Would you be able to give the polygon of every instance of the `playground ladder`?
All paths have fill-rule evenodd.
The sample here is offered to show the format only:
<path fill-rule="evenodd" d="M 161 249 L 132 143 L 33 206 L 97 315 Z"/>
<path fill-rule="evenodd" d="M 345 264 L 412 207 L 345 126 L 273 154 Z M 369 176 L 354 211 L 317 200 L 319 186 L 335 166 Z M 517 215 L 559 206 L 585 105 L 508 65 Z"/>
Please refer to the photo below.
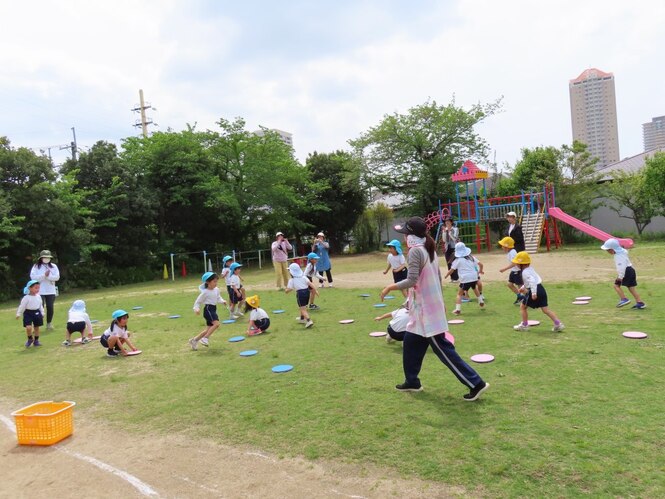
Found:
<path fill-rule="evenodd" d="M 535 213 L 524 213 L 522 219 L 522 227 L 525 243 L 525 250 L 529 253 L 537 253 L 540 244 L 544 220 L 544 214 L 541 210 Z"/>

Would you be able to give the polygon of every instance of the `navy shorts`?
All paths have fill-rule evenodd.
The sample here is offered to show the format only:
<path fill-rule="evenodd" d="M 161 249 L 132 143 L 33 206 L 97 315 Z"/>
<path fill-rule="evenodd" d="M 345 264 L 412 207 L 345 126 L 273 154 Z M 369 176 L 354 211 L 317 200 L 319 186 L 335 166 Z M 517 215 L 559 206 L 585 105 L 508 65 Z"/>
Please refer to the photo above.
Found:
<path fill-rule="evenodd" d="M 216 309 L 216 305 L 208 305 L 210 304 L 204 306 L 203 317 L 205 318 L 207 326 L 212 326 L 215 321 L 219 321 L 219 317 L 218 317 Z"/>
<path fill-rule="evenodd" d="M 100 341 L 101 345 L 105 347 L 105 348 L 109 348 L 108 339 L 109 341 L 110 335 L 103 335 L 100 337 Z"/>
<path fill-rule="evenodd" d="M 523 285 L 522 272 L 520 271 L 511 271 L 509 275 L 508 282 L 519 286 Z"/>
<path fill-rule="evenodd" d="M 388 335 L 393 339 L 397 341 L 403 341 L 405 333 L 404 331 L 398 332 L 393 329 L 390 325 L 388 325 L 387 330 Z"/>
<path fill-rule="evenodd" d="M 393 272 L 393 278 L 395 283 L 397 283 L 406 279 L 408 274 L 408 268 L 405 268 L 397 272 Z"/>
<path fill-rule="evenodd" d="M 262 331 L 266 331 L 269 328 L 270 324 L 270 319 L 268 318 L 263 318 L 265 319 L 261 319 L 254 321 L 255 327 Z"/>
<path fill-rule="evenodd" d="M 230 301 L 232 304 L 236 304 L 242 301 L 242 295 L 238 296 L 237 293 L 232 290 L 230 296 Z M 243 287 L 239 287 L 237 291 L 240 292 L 240 289 Z"/>
<path fill-rule="evenodd" d="M 43 326 L 43 316 L 40 310 L 25 310 L 23 314 L 23 326 L 27 327 L 31 325 L 37 327 Z"/>
<path fill-rule="evenodd" d="M 624 276 L 621 282 L 621 286 L 632 287 L 638 286 L 637 285 L 636 273 L 632 265 L 626 268 Z"/>
<path fill-rule="evenodd" d="M 232 296 L 234 293 L 232 287 L 229 285 L 227 285 L 226 288 L 227 288 L 227 292 L 229 297 L 229 301 L 232 302 Z"/>
<path fill-rule="evenodd" d="M 470 289 L 475 289 L 477 284 L 477 281 L 473 281 L 473 282 L 464 283 L 460 283 L 458 287 L 464 291 L 468 291 Z"/>
<path fill-rule="evenodd" d="M 309 304 L 310 294 L 310 288 L 308 287 L 309 288 L 298 290 L 297 290 L 296 294 L 298 306 L 301 307 L 307 306 Z"/>
<path fill-rule="evenodd" d="M 527 290 L 527 295 L 524 301 L 527 307 L 532 308 L 540 308 L 548 306 L 548 299 L 546 291 L 542 284 L 537 284 L 537 299 L 533 300 L 530 290 Z"/>
<path fill-rule="evenodd" d="M 79 333 L 83 333 L 87 324 L 83 321 L 78 321 L 76 322 L 67 322 L 66 328 L 67 328 L 68 333 L 72 334 L 73 333 L 77 332 Z"/>

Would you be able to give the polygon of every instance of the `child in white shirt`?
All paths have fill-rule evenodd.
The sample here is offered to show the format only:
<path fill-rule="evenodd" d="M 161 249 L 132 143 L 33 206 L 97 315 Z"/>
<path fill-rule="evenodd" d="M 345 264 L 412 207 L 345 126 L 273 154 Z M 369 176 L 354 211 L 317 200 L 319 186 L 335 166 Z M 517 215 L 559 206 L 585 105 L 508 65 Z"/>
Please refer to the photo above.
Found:
<path fill-rule="evenodd" d="M 24 294 L 16 313 L 16 320 L 23 316 L 23 327 L 25 328 L 27 339 L 24 347 L 29 347 L 34 344 L 34 346 L 42 346 L 39 340 L 40 328 L 43 324 L 44 311 L 43 306 L 42 299 L 40 295 L 40 283 L 36 280 L 30 280 L 23 289 Z"/>
<path fill-rule="evenodd" d="M 393 311 L 374 318 L 375 321 L 380 321 L 391 316 L 391 319 L 387 327 L 386 343 L 391 343 L 394 341 L 403 341 L 405 333 L 407 330 L 407 325 L 409 321 L 408 309 L 404 307 L 401 307 Z"/>
<path fill-rule="evenodd" d="M 68 320 L 66 326 L 66 338 L 61 345 L 65 346 L 69 346 L 72 344 L 71 339 L 71 335 L 76 332 L 81 334 L 81 340 L 83 344 L 89 343 L 93 337 L 92 324 L 89 316 L 86 310 L 86 306 L 84 300 L 75 300 L 68 312 Z"/>
<path fill-rule="evenodd" d="M 99 342 L 107 349 L 107 356 L 116 358 L 119 354 L 126 357 L 127 352 L 123 346 L 128 345 L 132 352 L 137 350 L 129 338 L 129 333 L 127 330 L 127 325 L 129 314 L 120 308 L 112 313 L 112 322 L 110 326 L 102 335 Z"/>
<path fill-rule="evenodd" d="M 260 299 L 258 295 L 254 295 L 246 298 L 245 312 L 249 312 L 249 325 L 246 333 L 250 336 L 258 335 L 263 333 L 270 327 L 270 320 L 268 315 L 264 309 L 260 308 Z"/>
<path fill-rule="evenodd" d="M 456 269 L 459 277 L 459 285 L 454 313 L 456 315 L 461 315 L 461 308 L 462 298 L 469 289 L 473 289 L 482 310 L 485 307 L 484 298 L 479 285 L 479 275 L 484 273 L 483 268 L 483 264 L 475 257 L 470 255 L 472 250 L 464 245 L 463 241 L 455 244 L 455 259 L 452 263 L 450 268 L 444 279 L 450 276 Z"/>
<path fill-rule="evenodd" d="M 304 275 L 311 283 L 316 276 L 320 281 L 324 279 L 323 275 L 317 272 L 316 268 L 319 258 L 320 258 L 318 254 L 311 251 L 307 256 L 307 263 L 304 271 Z M 314 293 L 310 293 L 309 304 L 309 309 L 314 310 L 318 310 L 321 308 L 314 303 L 316 295 Z"/>
<path fill-rule="evenodd" d="M 513 304 L 519 304 L 524 298 L 519 291 L 519 287 L 523 286 L 523 281 L 520 269 L 511 262 L 517 254 L 516 250 L 514 248 L 515 244 L 513 239 L 508 236 L 500 240 L 498 243 L 506 254 L 509 264 L 499 270 L 501 273 L 510 270 L 510 272 L 507 284 L 508 288 L 516 295 L 516 299 Z"/>
<path fill-rule="evenodd" d="M 230 271 L 230 266 L 234 263 L 234 259 L 231 255 L 227 255 L 223 257 L 223 268 L 221 272 L 221 278 L 223 278 L 225 282 L 227 293 L 229 298 L 228 307 L 229 314 L 231 319 L 234 319 L 233 308 L 231 303 L 231 299 L 233 292 L 230 283 L 231 272 Z"/>
<path fill-rule="evenodd" d="M 400 241 L 395 239 L 385 244 L 389 247 L 389 254 L 387 257 L 388 266 L 383 272 L 384 276 L 386 274 L 392 269 L 393 277 L 395 283 L 405 280 L 408 274 L 406 259 L 403 254 Z M 405 289 L 400 290 L 405 298 L 407 295 L 407 290 Z"/>
<path fill-rule="evenodd" d="M 305 277 L 302 270 L 297 263 L 291 263 L 288 268 L 292 277 L 288 282 L 285 293 L 296 292 L 297 303 L 300 309 L 300 318 L 296 319 L 301 323 L 304 323 L 306 328 L 312 327 L 313 323 L 308 313 L 308 308 L 310 293 L 319 294 L 314 284 Z"/>
<path fill-rule="evenodd" d="M 219 327 L 220 323 L 216 307 L 217 303 L 226 304 L 226 302 L 220 295 L 219 289 L 217 285 L 219 278 L 217 274 L 212 272 L 207 272 L 202 275 L 202 283 L 199 287 L 200 293 L 195 302 L 193 308 L 194 312 L 199 315 L 202 304 L 204 311 L 203 315 L 206 322 L 206 328 L 188 342 L 193 350 L 197 350 L 198 342 L 207 347 L 209 346 L 209 338 Z"/>
<path fill-rule="evenodd" d="M 614 288 L 619 296 L 620 300 L 616 307 L 620 308 L 631 302 L 626 296 L 620 286 L 626 286 L 636 301 L 632 308 L 637 309 L 642 309 L 646 308 L 646 304 L 642 300 L 636 290 L 637 282 L 636 273 L 628 256 L 628 251 L 621 247 L 618 239 L 610 238 L 600 247 L 614 256 L 615 264 L 617 271 L 617 277 L 614 282 Z"/>

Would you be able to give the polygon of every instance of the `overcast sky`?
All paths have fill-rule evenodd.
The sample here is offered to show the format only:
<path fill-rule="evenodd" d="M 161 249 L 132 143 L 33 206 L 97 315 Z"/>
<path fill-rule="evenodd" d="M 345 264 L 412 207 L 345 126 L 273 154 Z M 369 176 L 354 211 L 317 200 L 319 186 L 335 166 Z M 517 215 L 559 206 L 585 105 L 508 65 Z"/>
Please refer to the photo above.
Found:
<path fill-rule="evenodd" d="M 213 129 L 218 118 L 244 117 L 250 131 L 262 126 L 292 132 L 296 155 L 302 162 L 312 151 L 327 152 L 348 147 L 347 141 L 378 123 L 385 114 L 403 112 L 430 99 L 446 105 L 454 97 L 463 107 L 503 97 L 503 111 L 477 128 L 495 152 L 497 162 L 514 164 L 523 148 L 572 142 L 568 82 L 590 66 L 615 74 L 621 158 L 642 152 L 642 124 L 665 113 L 665 1 L 596 0 L 528 1 L 507 0 L 403 1 L 390 0 L 282 1 L 60 1 L 0 0 L 0 136 L 7 135 L 14 146 L 37 148 L 69 144 L 74 126 L 79 147 L 84 150 L 99 140 L 116 141 L 138 133 L 131 108 L 138 104 L 139 87 L 157 111 L 149 113 L 161 130 L 182 130 L 187 123 Z M 66 151 L 51 150 L 56 163 L 64 160 Z"/>

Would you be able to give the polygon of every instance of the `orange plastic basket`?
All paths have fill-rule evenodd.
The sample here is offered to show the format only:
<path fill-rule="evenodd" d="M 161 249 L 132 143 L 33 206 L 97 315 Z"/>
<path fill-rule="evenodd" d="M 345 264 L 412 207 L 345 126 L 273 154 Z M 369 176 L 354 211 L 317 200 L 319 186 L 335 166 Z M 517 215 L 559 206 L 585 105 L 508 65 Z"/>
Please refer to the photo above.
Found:
<path fill-rule="evenodd" d="M 54 444 L 73 434 L 73 408 L 76 402 L 66 401 L 59 402 L 49 401 L 41 401 L 11 413 L 15 420 L 18 441 L 19 445 L 41 445 L 46 446 Z"/>

